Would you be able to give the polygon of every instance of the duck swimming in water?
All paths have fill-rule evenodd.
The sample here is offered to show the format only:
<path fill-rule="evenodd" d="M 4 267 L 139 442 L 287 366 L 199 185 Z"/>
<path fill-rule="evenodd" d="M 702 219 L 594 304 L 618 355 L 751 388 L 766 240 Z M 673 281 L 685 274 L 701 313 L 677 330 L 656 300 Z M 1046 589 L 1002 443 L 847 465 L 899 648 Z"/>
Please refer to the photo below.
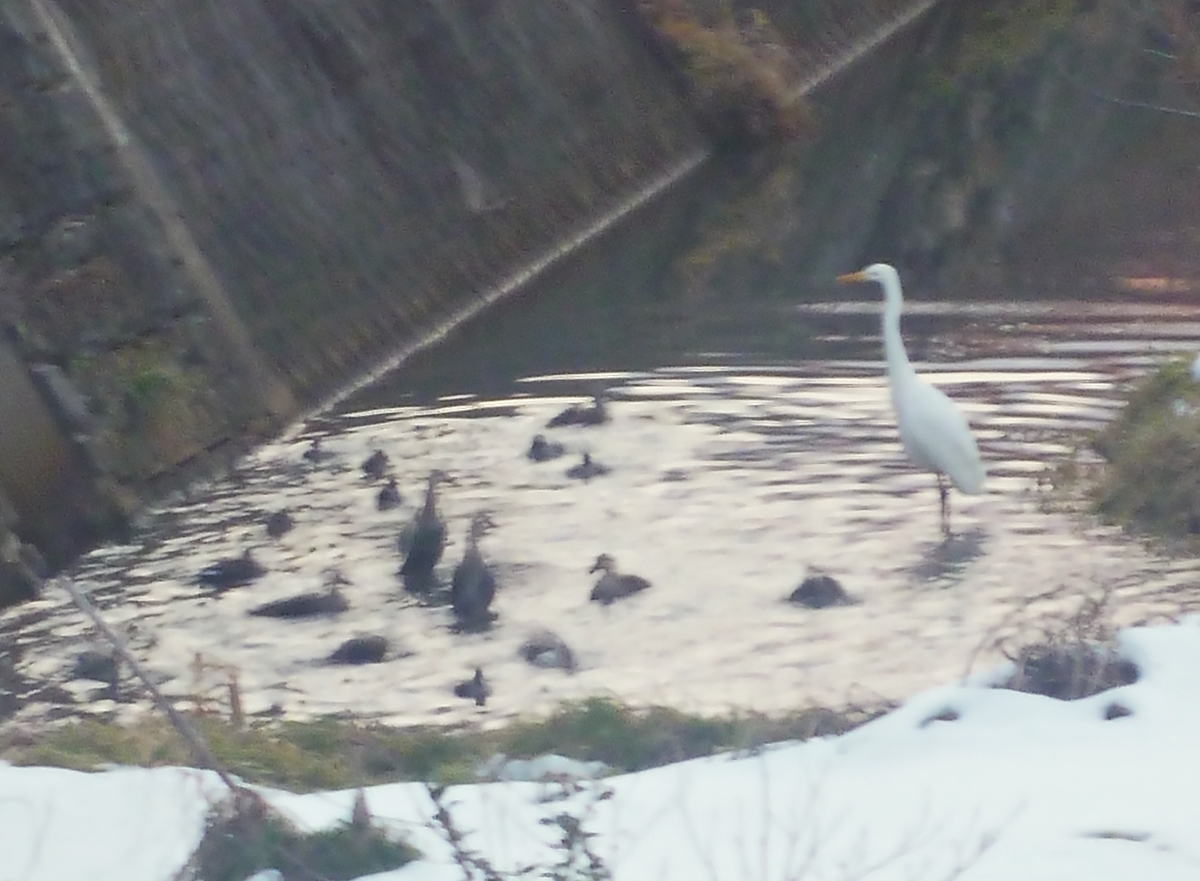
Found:
<path fill-rule="evenodd" d="M 601 393 L 595 393 L 593 397 L 593 402 L 589 405 L 573 404 L 555 416 L 547 423 L 546 428 L 552 428 L 566 426 L 590 426 L 602 424 L 608 421 L 608 415 L 604 399 Z"/>
<path fill-rule="evenodd" d="M 526 455 L 531 460 L 537 462 L 548 461 L 562 456 L 565 452 L 565 447 L 560 443 L 548 441 L 544 435 L 538 434 L 533 439 Z"/>
<path fill-rule="evenodd" d="M 293 619 L 312 616 L 337 614 L 349 610 L 349 603 L 339 588 L 349 583 L 339 570 L 332 570 L 326 574 L 325 591 L 304 593 L 258 606 L 248 612 L 253 616 L 283 618 Z"/>
<path fill-rule="evenodd" d="M 317 437 L 312 439 L 309 446 L 302 455 L 305 460 L 315 463 L 323 461 L 332 455 L 323 449 L 321 442 L 321 438 Z"/>
<path fill-rule="evenodd" d="M 266 530 L 269 536 L 276 539 L 292 529 L 294 525 L 293 519 L 286 510 L 277 510 L 268 515 L 266 522 Z"/>
<path fill-rule="evenodd" d="M 566 473 L 567 478 L 586 480 L 590 480 L 592 477 L 601 476 L 609 473 L 610 469 L 604 465 L 593 461 L 589 452 L 583 453 L 581 462 L 569 468 Z"/>
<path fill-rule="evenodd" d="M 407 580 L 413 579 L 414 583 L 428 581 L 443 553 L 446 539 L 446 528 L 437 510 L 436 490 L 438 483 L 445 481 L 448 476 L 436 469 L 428 477 L 423 506 L 402 533 L 399 541 L 401 552 L 406 555 L 399 574 Z"/>
<path fill-rule="evenodd" d="M 577 668 L 577 661 L 572 650 L 557 634 L 547 630 L 532 633 L 520 646 L 519 653 L 524 660 L 536 667 L 549 669 L 558 668 L 574 673 Z"/>
<path fill-rule="evenodd" d="M 381 662 L 384 658 L 390 645 L 385 637 L 376 635 L 368 636 L 356 637 L 345 640 L 327 659 L 329 663 L 336 664 L 357 665 Z"/>
<path fill-rule="evenodd" d="M 240 557 L 223 559 L 207 566 L 198 573 L 197 580 L 201 585 L 220 591 L 249 584 L 266 573 L 266 569 L 255 560 L 250 549 L 246 549 Z"/>
<path fill-rule="evenodd" d="M 376 498 L 376 505 L 378 510 L 382 511 L 391 509 L 400 505 L 402 501 L 402 499 L 395 477 L 388 479 L 387 484 L 378 491 Z"/>
<path fill-rule="evenodd" d="M 390 463 L 387 454 L 381 450 L 376 449 L 362 464 L 362 470 L 365 476 L 372 479 L 381 479 L 387 472 Z"/>
<path fill-rule="evenodd" d="M 454 686 L 454 694 L 459 697 L 473 699 L 477 706 L 484 706 L 492 691 L 484 678 L 481 668 L 476 667 L 472 679 L 461 681 Z"/>
<path fill-rule="evenodd" d="M 838 581 L 828 574 L 818 572 L 808 575 L 796 589 L 788 597 L 789 602 L 811 609 L 821 609 L 833 606 L 848 605 L 854 602 Z"/>
<path fill-rule="evenodd" d="M 473 518 L 468 532 L 467 545 L 462 561 L 455 567 L 451 589 L 451 605 L 458 624 L 466 629 L 481 629 L 489 624 L 493 615 L 488 610 L 496 592 L 496 578 L 479 551 L 478 542 L 487 529 L 495 526 L 487 513 L 479 512 Z"/>
<path fill-rule="evenodd" d="M 636 575 L 618 573 L 614 558 L 607 554 L 600 554 L 588 573 L 594 573 L 598 571 L 603 573 L 592 589 L 589 599 L 607 605 L 617 600 L 645 590 L 651 586 L 648 580 Z"/>

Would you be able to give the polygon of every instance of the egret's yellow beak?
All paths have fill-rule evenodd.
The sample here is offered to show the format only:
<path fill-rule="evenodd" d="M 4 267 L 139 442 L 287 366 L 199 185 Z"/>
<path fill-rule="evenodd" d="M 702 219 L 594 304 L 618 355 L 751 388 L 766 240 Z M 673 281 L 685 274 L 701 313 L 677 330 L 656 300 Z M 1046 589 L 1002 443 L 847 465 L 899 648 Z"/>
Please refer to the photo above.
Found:
<path fill-rule="evenodd" d="M 862 271 L 854 272 L 837 276 L 837 281 L 841 283 L 853 283 L 866 281 L 865 273 Z"/>

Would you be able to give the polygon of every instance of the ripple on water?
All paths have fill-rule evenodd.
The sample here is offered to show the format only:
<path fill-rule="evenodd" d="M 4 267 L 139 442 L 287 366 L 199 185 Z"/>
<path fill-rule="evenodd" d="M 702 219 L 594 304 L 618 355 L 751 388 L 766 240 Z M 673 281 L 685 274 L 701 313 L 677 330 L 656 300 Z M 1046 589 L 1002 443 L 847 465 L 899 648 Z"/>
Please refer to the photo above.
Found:
<path fill-rule="evenodd" d="M 81 561 L 74 574 L 176 695 L 193 694 L 195 657 L 211 665 L 207 683 L 236 671 L 248 713 L 276 707 L 294 718 L 347 710 L 396 722 L 494 722 L 592 694 L 707 713 L 741 710 L 770 712 L 877 697 L 898 699 L 999 657 L 981 648 L 999 632 L 1074 606 L 1084 594 L 1110 590 L 1119 624 L 1168 614 L 1197 603 L 1180 589 L 1195 582 L 1196 564 L 1156 557 L 1110 528 L 1046 508 L 1036 486 L 1047 465 L 1115 412 L 1120 384 L 1140 370 L 1146 353 L 1186 345 L 1136 326 L 1136 339 L 1114 339 L 1085 359 L 1062 339 L 1088 330 L 1038 303 L 925 311 L 951 322 L 937 331 L 946 339 L 969 333 L 977 360 L 921 368 L 961 403 L 976 431 L 990 474 L 985 495 L 953 498 L 955 536 L 941 540 L 933 478 L 911 470 L 898 443 L 880 364 L 868 361 L 802 361 L 789 365 L 686 365 L 645 372 L 522 377 L 509 397 L 484 400 L 462 394 L 427 406 L 387 406 L 326 417 L 306 435 L 266 446 L 247 458 L 234 479 L 217 482 L 156 513 L 136 544 L 104 547 Z M 408 594 L 399 585 L 396 537 L 419 503 L 424 478 L 433 467 L 453 475 L 440 504 L 449 529 L 443 579 L 461 557 L 470 516 L 486 508 L 498 525 L 480 543 L 500 577 L 496 626 L 482 634 L 455 634 L 449 609 Z M 60 594 L 3 615 L 8 636 L 22 643 L 37 675 L 62 678 L 90 635 Z M 282 622 L 247 615 L 255 605 L 318 588 L 329 566 L 345 572 L 351 609 L 338 617 Z M 214 597 L 193 581 L 204 565 L 251 546 L 269 572 L 253 584 Z M 614 555 L 620 569 L 649 578 L 653 589 L 605 607 L 587 601 L 593 577 L 587 570 L 601 551 Z M 787 605 L 783 600 L 813 566 L 832 573 L 859 602 L 816 612 Z M 612 391 L 610 424 L 545 431 L 549 417 L 600 380 Z M 556 632 L 577 652 L 579 672 L 533 669 L 517 656 L 521 641 L 542 628 Z M 359 464 L 375 449 L 386 450 L 405 498 L 400 508 L 380 513 Z M 321 663 L 346 637 L 383 634 L 392 646 L 384 662 L 360 668 Z M 484 668 L 495 693 L 484 709 L 452 696 L 451 687 L 477 666 Z M 547 433 L 568 446 L 569 456 L 531 464 L 523 454 L 533 434 Z M 571 481 L 564 472 L 586 450 L 613 471 L 589 482 Z M 266 536 L 264 515 L 281 507 L 290 510 L 296 527 L 276 540 Z M 300 455 L 316 432 L 334 457 L 312 466 Z M 1022 316 L 1039 318 L 1038 333 L 1010 328 Z M 1104 319 L 1137 317 L 1127 309 L 1101 311 Z"/>

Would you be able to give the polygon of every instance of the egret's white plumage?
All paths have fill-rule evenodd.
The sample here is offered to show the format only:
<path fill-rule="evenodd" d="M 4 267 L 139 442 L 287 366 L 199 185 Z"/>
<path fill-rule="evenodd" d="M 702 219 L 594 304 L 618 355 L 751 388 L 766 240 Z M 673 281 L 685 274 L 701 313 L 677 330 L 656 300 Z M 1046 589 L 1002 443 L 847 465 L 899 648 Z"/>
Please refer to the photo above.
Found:
<path fill-rule="evenodd" d="M 985 473 L 976 442 L 961 411 L 945 394 L 918 376 L 908 359 L 900 332 L 900 319 L 903 303 L 902 291 L 898 273 L 889 264 L 874 264 L 858 272 L 839 276 L 839 282 L 877 282 L 882 286 L 885 300 L 882 322 L 884 344 L 891 395 L 903 446 L 908 456 L 919 469 L 936 473 L 941 497 L 942 530 L 949 532 L 947 492 L 943 476 L 948 477 L 961 492 L 972 495 L 982 492 Z"/>

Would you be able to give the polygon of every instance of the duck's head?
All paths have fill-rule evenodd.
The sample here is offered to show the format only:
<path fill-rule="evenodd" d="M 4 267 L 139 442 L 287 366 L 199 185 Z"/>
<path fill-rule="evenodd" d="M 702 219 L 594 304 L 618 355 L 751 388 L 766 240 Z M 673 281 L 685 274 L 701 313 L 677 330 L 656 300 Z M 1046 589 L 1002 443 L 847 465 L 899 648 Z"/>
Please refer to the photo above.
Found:
<path fill-rule="evenodd" d="M 601 571 L 608 573 L 615 571 L 615 561 L 613 557 L 606 553 L 602 553 L 597 557 L 595 562 L 589 570 L 589 574 Z"/>
<path fill-rule="evenodd" d="M 333 588 L 340 586 L 348 585 L 351 583 L 339 567 L 329 567 L 324 572 L 324 583 L 326 587 Z"/>
<path fill-rule="evenodd" d="M 436 492 L 438 485 L 446 483 L 451 483 L 453 481 L 447 473 L 439 469 L 435 469 L 430 472 L 427 481 L 425 496 L 425 504 L 427 508 L 432 509 L 436 502 Z"/>
<path fill-rule="evenodd" d="M 489 512 L 485 511 L 479 511 L 473 515 L 469 529 L 469 537 L 472 542 L 476 541 L 485 534 L 488 530 L 497 527 Z"/>

